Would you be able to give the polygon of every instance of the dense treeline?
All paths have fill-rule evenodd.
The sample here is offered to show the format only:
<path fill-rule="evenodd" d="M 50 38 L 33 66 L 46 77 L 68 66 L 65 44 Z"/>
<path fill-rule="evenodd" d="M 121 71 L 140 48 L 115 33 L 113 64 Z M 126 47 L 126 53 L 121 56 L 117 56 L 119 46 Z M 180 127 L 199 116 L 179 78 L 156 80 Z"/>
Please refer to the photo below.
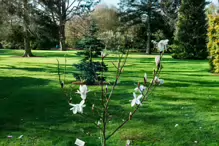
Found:
<path fill-rule="evenodd" d="M 37 1 L 33 0 L 0 0 L 0 37 L 1 47 L 12 49 L 25 49 L 25 56 L 32 56 L 31 49 L 58 49 L 62 50 L 71 49 L 83 49 L 79 43 L 85 39 L 94 21 L 99 31 L 95 33 L 95 37 L 102 41 L 106 49 L 113 50 L 129 48 L 149 54 L 155 51 L 153 42 L 163 39 L 169 39 L 170 46 L 168 51 L 173 53 L 173 58 L 188 59 L 206 59 L 209 53 L 206 46 L 207 40 L 207 29 L 206 6 L 205 0 L 199 0 L 195 1 L 189 0 L 144 0 L 140 1 L 136 0 L 120 0 L 118 8 L 101 4 L 99 0 L 81 0 L 77 1 L 65 0 L 41 0 Z M 207 12 L 212 14 L 212 8 L 210 5 Z"/>

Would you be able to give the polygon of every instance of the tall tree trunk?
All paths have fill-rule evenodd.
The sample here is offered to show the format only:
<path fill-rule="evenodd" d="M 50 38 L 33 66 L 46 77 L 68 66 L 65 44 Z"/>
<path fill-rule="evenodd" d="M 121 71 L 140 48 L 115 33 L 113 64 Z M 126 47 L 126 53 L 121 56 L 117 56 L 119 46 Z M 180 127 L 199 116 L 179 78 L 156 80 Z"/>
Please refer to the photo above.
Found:
<path fill-rule="evenodd" d="M 60 20 L 59 33 L 59 38 L 60 50 L 62 51 L 66 51 L 65 38 L 65 23 L 61 21 Z"/>
<path fill-rule="evenodd" d="M 23 15 L 24 31 L 24 36 L 25 34 L 24 39 L 24 43 L 25 51 L 23 57 L 32 57 L 34 56 L 31 51 L 30 45 L 30 41 L 29 37 L 30 38 L 28 29 L 29 25 L 29 18 L 28 14 L 29 16 L 28 7 L 28 0 L 23 0 L 23 6 L 24 8 Z"/>
<path fill-rule="evenodd" d="M 147 43 L 146 54 L 151 54 L 151 44 L 150 46 L 151 42 L 151 4 L 152 6 L 151 1 L 149 1 L 149 8 L 148 13 L 147 28 Z"/>
<path fill-rule="evenodd" d="M 66 38 L 65 37 L 65 33 L 66 17 L 66 1 L 64 0 L 60 0 L 61 6 L 59 17 L 60 22 L 59 25 L 59 37 L 60 49 L 61 51 L 65 51 L 67 50 L 65 42 Z"/>

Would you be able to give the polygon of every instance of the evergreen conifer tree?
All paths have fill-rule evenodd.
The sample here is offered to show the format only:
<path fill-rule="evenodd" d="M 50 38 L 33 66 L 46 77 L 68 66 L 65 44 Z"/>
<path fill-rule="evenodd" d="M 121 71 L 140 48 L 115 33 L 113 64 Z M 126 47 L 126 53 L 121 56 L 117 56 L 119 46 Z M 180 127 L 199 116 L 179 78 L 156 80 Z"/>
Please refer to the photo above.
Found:
<path fill-rule="evenodd" d="M 205 0 L 182 0 L 181 6 L 180 7 L 179 14 L 176 31 L 174 40 L 173 51 L 173 58 L 182 59 L 206 59 L 208 55 L 207 47 L 206 43 L 207 33 L 207 21 L 205 11 L 205 7 L 206 3 Z"/>
<path fill-rule="evenodd" d="M 100 72 L 104 72 L 108 70 L 107 66 L 103 63 L 94 61 L 93 58 L 97 57 L 101 55 L 101 52 L 105 47 L 102 41 L 97 38 L 96 34 L 98 30 L 98 28 L 95 22 L 93 20 L 88 31 L 88 32 L 84 37 L 78 44 L 79 49 L 80 48 L 83 48 L 83 50 L 84 51 L 76 53 L 80 56 L 83 55 L 83 58 L 79 64 L 74 64 L 73 66 L 80 72 L 77 72 L 73 73 L 73 74 L 77 81 L 78 80 L 83 81 L 84 83 L 92 85 L 99 81 L 104 81 L 106 77 L 102 77 L 100 74 Z"/>

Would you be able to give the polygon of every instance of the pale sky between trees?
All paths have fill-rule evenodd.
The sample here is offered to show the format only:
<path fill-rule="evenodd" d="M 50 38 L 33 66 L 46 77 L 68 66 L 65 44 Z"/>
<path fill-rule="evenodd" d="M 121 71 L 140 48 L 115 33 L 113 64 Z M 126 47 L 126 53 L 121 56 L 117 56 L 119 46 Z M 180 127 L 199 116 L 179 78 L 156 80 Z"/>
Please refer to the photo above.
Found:
<path fill-rule="evenodd" d="M 116 4 L 118 4 L 120 0 L 102 0 L 101 3 L 104 3 L 110 5 L 119 6 Z"/>

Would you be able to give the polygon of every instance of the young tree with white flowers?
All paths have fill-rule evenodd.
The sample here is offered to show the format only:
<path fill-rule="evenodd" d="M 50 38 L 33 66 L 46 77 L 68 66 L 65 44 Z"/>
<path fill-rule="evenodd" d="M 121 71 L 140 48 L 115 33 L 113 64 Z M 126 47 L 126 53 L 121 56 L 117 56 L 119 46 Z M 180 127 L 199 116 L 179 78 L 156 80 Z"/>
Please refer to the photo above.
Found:
<path fill-rule="evenodd" d="M 132 119 L 142 105 L 146 102 L 149 97 L 149 94 L 154 91 L 156 86 L 164 84 L 164 80 L 159 78 L 159 76 L 163 68 L 162 61 L 163 56 L 164 52 L 164 48 L 159 46 L 159 55 L 155 57 L 155 61 L 156 67 L 153 72 L 153 79 L 149 80 L 146 73 L 144 74 L 142 84 L 140 81 L 137 86 L 137 87 L 133 89 L 133 98 L 130 93 L 130 105 L 133 109 L 131 111 L 127 111 L 126 117 L 118 127 L 117 126 L 114 130 L 110 129 L 109 131 L 109 121 L 111 120 L 110 106 L 111 100 L 114 98 L 113 94 L 115 91 L 117 85 L 118 87 L 121 76 L 124 72 L 124 68 L 126 64 L 128 56 L 128 51 L 125 56 L 124 54 L 119 55 L 118 62 L 113 64 L 116 69 L 116 77 L 111 85 L 104 85 L 102 80 L 100 82 L 101 92 L 100 103 L 100 107 L 92 103 L 89 98 L 89 92 L 87 85 L 80 85 L 79 89 L 76 93 L 80 95 L 81 101 L 78 103 L 72 103 L 72 99 L 70 99 L 69 104 L 71 106 L 70 110 L 75 114 L 79 114 L 81 115 L 86 118 L 89 118 L 83 111 L 84 108 L 90 108 L 95 115 L 100 118 L 97 122 L 94 118 L 93 124 L 100 130 L 101 136 L 101 146 L 107 146 L 107 141 Z M 108 56 L 105 52 L 101 52 L 101 61 L 103 65 L 104 59 Z M 75 143 L 78 144 L 78 142 L 82 146 L 86 143 L 77 139 Z M 59 77 L 61 85 L 63 89 L 67 88 L 61 80 Z M 89 107 L 84 103 L 88 103 L 92 106 Z M 128 145 L 132 142 L 128 141 L 127 144 Z M 100 73 L 103 77 L 104 72 Z M 87 116 L 83 116 L 84 114 Z M 60 78 L 60 71 L 59 76 Z"/>

